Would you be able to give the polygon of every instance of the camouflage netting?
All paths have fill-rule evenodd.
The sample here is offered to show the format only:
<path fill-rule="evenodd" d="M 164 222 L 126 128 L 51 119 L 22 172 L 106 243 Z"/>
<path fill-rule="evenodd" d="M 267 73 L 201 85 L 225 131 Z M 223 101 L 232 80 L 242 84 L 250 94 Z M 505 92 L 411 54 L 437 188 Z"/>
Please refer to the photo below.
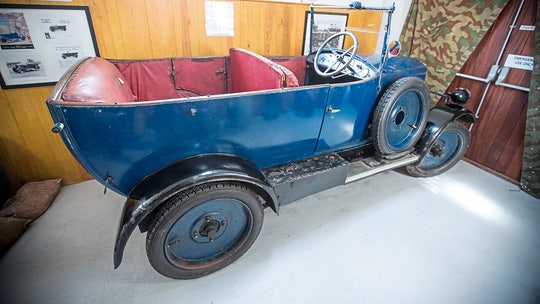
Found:
<path fill-rule="evenodd" d="M 440 0 L 415 0 L 411 5 L 408 17 L 400 39 L 403 43 L 402 53 L 422 60 L 428 67 L 428 85 L 431 90 L 441 92 L 445 91 L 465 62 L 505 6 L 508 0 L 458 0 L 454 1 Z"/>
<path fill-rule="evenodd" d="M 540 172 L 540 1 L 537 8 L 535 43 L 536 44 L 535 51 L 534 67 L 533 69 L 528 104 L 524 152 L 522 165 L 521 184 L 522 188 L 533 196 L 540 198 L 540 181 L 538 173 Z"/>

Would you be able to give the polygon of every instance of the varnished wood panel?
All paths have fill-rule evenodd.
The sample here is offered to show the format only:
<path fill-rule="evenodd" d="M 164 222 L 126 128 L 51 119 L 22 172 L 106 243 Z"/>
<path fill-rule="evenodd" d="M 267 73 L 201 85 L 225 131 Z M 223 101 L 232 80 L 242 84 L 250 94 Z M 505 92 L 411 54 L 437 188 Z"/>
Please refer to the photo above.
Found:
<path fill-rule="evenodd" d="M 74 0 L 70 2 L 57 2 L 13 0 L 5 0 L 1 3 L 23 4 L 76 5 L 89 6 L 97 41 L 101 56 L 107 58 L 125 59 L 196 56 L 227 55 L 230 47 L 245 48 L 264 55 L 300 55 L 303 45 L 304 23 L 305 13 L 309 8 L 309 4 L 298 4 L 263 1 L 234 1 L 235 27 L 235 37 L 206 37 L 204 0 Z M 13 188 L 17 188 L 25 182 L 53 178 L 64 178 L 64 184 L 76 183 L 91 178 L 72 156 L 58 136 L 50 131 L 53 123 L 44 101 L 53 87 L 46 87 L 0 90 L 0 164 L 5 167 L 12 181 Z M 381 14 L 376 12 L 364 12 L 354 11 L 349 14 L 348 26 L 378 32 L 381 20 Z M 376 47 L 378 35 L 371 33 L 358 33 L 361 42 L 359 53 L 372 53 Z M 87 126 L 93 127 L 90 121 Z"/>

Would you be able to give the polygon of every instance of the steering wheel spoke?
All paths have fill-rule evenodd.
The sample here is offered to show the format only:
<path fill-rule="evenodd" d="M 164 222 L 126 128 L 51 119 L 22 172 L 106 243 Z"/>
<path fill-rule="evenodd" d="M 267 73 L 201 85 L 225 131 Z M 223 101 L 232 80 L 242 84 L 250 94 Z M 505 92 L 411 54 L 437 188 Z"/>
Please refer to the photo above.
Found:
<path fill-rule="evenodd" d="M 355 45 L 354 45 L 350 47 L 344 52 L 350 52 L 354 50 L 355 49 Z"/>
<path fill-rule="evenodd" d="M 335 60 L 337 61 L 333 62 L 333 64 L 327 67 L 327 68 L 324 72 L 324 73 L 328 73 L 329 71 L 333 70 L 336 65 L 339 65 L 340 61 L 339 60 Z"/>
<path fill-rule="evenodd" d="M 358 41 L 355 35 L 349 32 L 341 32 L 331 36 L 325 40 L 319 49 L 318 49 L 314 58 L 314 67 L 317 74 L 324 77 L 331 77 L 341 73 L 346 75 L 350 69 L 350 65 L 353 61 L 356 55 L 358 48 Z M 338 42 L 341 38 L 345 39 L 346 36 L 350 37 L 354 44 L 346 50 L 339 50 L 333 47 L 331 42 L 337 39 Z M 335 56 L 329 58 L 333 59 L 329 62 L 324 62 L 321 58 L 322 51 L 329 52 Z M 325 67 L 322 71 L 320 66 Z M 348 68 L 347 72 L 343 71 Z"/>

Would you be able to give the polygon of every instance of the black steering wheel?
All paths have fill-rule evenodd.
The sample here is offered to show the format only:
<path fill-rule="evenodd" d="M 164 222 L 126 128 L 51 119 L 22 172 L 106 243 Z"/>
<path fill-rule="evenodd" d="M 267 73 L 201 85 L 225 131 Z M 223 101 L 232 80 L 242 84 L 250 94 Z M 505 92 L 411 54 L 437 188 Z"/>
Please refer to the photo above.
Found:
<path fill-rule="evenodd" d="M 357 54 L 358 46 L 358 41 L 355 35 L 349 32 L 341 32 L 333 35 L 324 41 L 320 48 L 318 49 L 314 58 L 314 67 L 317 74 L 324 77 L 330 77 L 340 73 L 351 64 Z M 331 43 L 333 40 L 340 39 L 343 35 L 343 39 L 347 36 L 353 40 L 353 45 L 346 50 L 337 49 L 333 47 Z M 321 55 L 325 51 L 330 51 L 334 55 L 329 57 L 330 60 L 321 60 Z M 319 67 L 319 64 L 326 67 L 323 72 Z M 340 52 L 335 51 L 340 50 Z"/>

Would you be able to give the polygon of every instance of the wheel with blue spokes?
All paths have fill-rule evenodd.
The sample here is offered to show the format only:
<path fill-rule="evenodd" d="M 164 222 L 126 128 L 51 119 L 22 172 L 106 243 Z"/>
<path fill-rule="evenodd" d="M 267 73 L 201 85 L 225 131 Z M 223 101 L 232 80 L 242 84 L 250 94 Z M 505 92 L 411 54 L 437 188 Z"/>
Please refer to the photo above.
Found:
<path fill-rule="evenodd" d="M 411 152 L 420 138 L 427 123 L 427 111 L 429 100 L 429 90 L 426 84 L 422 79 L 415 77 L 407 77 L 398 80 L 391 85 L 385 92 L 379 101 L 373 115 L 372 132 L 372 138 L 374 146 L 377 152 L 382 158 L 393 159 L 403 156 Z"/>
<path fill-rule="evenodd" d="M 459 123 L 452 122 L 444 129 L 430 146 L 425 155 L 421 156 L 417 163 L 407 166 L 406 169 L 411 176 L 418 177 L 431 177 L 442 173 L 453 167 L 464 155 L 468 147 L 470 140 L 469 130 L 463 125 Z"/>
<path fill-rule="evenodd" d="M 217 182 L 201 185 L 180 193 L 169 200 L 155 216 L 148 233 L 146 247 L 148 259 L 155 270 L 165 276 L 177 279 L 194 279 L 214 272 L 232 263 L 242 256 L 251 246 L 255 241 L 261 229 L 263 221 L 263 209 L 261 200 L 257 194 L 242 184 L 230 182 Z"/>

